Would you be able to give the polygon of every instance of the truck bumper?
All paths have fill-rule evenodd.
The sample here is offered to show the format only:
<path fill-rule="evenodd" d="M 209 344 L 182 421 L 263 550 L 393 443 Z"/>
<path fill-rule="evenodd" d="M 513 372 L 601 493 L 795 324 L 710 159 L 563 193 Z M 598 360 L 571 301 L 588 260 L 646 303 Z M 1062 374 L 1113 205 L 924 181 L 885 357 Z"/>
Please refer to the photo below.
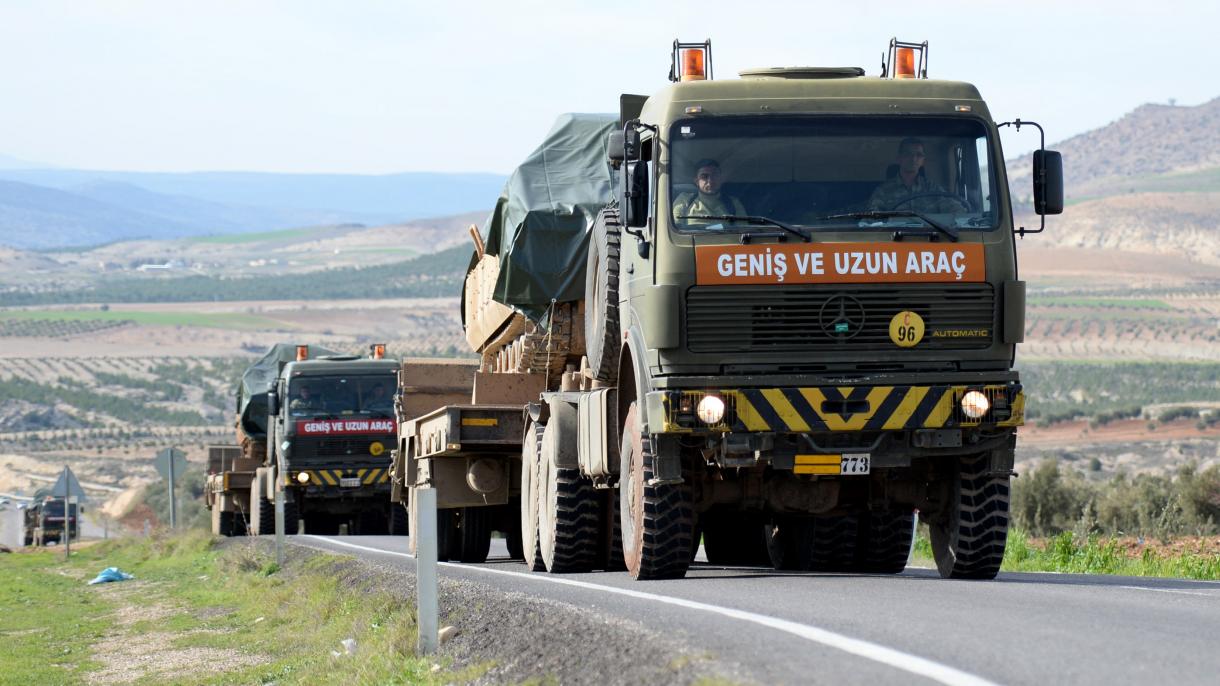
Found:
<path fill-rule="evenodd" d="M 996 384 L 762 388 L 742 388 L 651 392 L 646 395 L 648 428 L 651 434 L 718 434 L 759 433 L 820 434 L 824 433 L 989 428 L 1013 428 L 1023 425 L 1025 397 L 1021 385 L 1015 381 Z M 696 411 L 703 397 L 716 395 L 725 402 L 724 417 L 718 422 L 709 424 L 699 418 Z M 962 396 L 971 391 L 979 391 L 988 399 L 990 407 L 982 416 L 973 419 L 964 412 L 961 405 Z"/>

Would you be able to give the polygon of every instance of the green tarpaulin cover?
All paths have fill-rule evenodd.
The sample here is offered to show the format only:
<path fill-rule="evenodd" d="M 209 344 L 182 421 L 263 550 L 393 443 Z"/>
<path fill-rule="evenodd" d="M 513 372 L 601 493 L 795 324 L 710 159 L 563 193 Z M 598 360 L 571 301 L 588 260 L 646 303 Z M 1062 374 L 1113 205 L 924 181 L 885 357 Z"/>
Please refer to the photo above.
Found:
<path fill-rule="evenodd" d="M 492 299 L 522 312 L 536 321 L 543 322 L 552 299 L 559 302 L 580 300 L 583 296 L 589 233 L 598 213 L 615 195 L 617 177 L 607 160 L 606 135 L 618 128 L 618 116 L 606 114 L 567 114 L 560 116 L 542 144 L 512 173 L 482 231 L 486 252 L 500 257 L 500 269 Z"/>
<path fill-rule="evenodd" d="M 296 360 L 296 343 L 281 343 L 274 345 L 256 362 L 244 372 L 238 389 L 238 411 L 241 417 L 243 431 L 252 438 L 261 439 L 266 435 L 268 413 L 267 394 L 271 383 L 275 381 L 283 364 Z M 309 358 L 314 359 L 324 355 L 336 355 L 340 353 L 319 346 L 309 345 Z"/>

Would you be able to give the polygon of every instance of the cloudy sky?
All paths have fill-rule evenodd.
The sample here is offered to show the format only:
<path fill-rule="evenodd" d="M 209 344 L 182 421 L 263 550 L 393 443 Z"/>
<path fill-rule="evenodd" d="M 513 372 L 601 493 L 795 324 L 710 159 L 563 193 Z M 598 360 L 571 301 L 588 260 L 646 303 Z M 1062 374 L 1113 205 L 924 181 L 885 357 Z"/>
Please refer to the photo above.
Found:
<path fill-rule="evenodd" d="M 935 2 L 769 2 L 758 0 L 675 2 L 616 0 L 602 2 L 357 0 L 343 2 L 226 0 L 0 0 L 0 154 L 59 166 L 127 170 L 259 170 L 292 172 L 509 171 L 538 141 L 561 111 L 614 111 L 619 92 L 650 93 L 665 85 L 672 39 L 713 40 L 716 74 L 724 79 L 747 67 L 793 65 L 861 66 L 875 75 L 889 37 L 930 41 L 930 77 L 971 81 L 979 87 L 996 117 L 1038 120 L 1054 141 L 1106 124 L 1145 101 L 1196 105 L 1220 95 L 1219 2 L 1155 2 Z M 1004 140 L 1010 155 L 1035 144 L 1028 134 Z"/>

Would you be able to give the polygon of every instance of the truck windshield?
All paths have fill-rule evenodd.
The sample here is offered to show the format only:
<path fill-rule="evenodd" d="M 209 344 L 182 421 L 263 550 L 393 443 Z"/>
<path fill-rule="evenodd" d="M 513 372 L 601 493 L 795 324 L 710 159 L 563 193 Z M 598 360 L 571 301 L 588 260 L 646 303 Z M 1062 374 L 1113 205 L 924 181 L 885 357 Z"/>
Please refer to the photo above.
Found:
<path fill-rule="evenodd" d="M 682 232 L 729 231 L 759 231 L 759 225 L 735 217 L 760 217 L 816 231 L 821 229 L 926 227 L 929 221 L 953 231 L 995 229 L 999 215 L 987 128 L 978 120 L 958 118 L 900 117 L 809 117 L 745 116 L 680 120 L 671 129 L 671 195 L 674 228 Z"/>
<path fill-rule="evenodd" d="M 393 374 L 385 375 L 294 377 L 289 383 L 287 407 L 290 417 L 315 418 L 341 416 L 394 417 L 393 393 L 397 380 Z"/>

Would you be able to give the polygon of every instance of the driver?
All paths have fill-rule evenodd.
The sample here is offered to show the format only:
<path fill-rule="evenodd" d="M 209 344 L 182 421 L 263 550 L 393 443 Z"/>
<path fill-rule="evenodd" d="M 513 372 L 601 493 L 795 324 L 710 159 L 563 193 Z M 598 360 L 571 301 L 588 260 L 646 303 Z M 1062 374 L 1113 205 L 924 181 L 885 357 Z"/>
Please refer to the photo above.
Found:
<path fill-rule="evenodd" d="M 905 138 L 899 144 L 895 160 L 898 168 L 897 174 L 877 187 L 869 198 L 867 205 L 869 210 L 907 210 L 932 213 L 950 213 L 963 211 L 964 206 L 943 188 L 927 178 L 923 168 L 926 158 L 924 142 L 917 138 Z"/>
<path fill-rule="evenodd" d="M 720 222 L 722 220 L 694 219 L 683 219 L 683 217 L 744 216 L 746 212 L 744 206 L 737 198 L 721 193 L 723 175 L 718 161 L 708 158 L 696 162 L 694 181 L 698 193 L 684 193 L 678 196 L 674 205 L 674 215 L 680 223 L 699 226 Z"/>
<path fill-rule="evenodd" d="M 371 412 L 389 413 L 393 408 L 393 402 L 391 397 L 386 391 L 385 385 L 379 382 L 372 386 L 368 396 L 365 400 L 364 408 Z"/>

